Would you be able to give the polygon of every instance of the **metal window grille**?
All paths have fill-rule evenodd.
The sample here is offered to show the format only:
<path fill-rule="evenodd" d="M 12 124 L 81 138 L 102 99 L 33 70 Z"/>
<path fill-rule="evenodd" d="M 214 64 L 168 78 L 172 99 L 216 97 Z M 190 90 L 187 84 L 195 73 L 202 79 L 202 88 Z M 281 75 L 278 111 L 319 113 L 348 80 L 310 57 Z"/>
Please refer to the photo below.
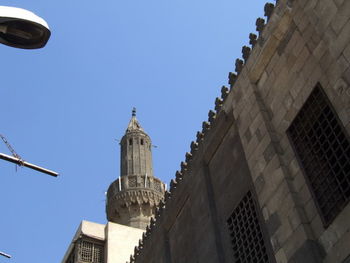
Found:
<path fill-rule="evenodd" d="M 262 232 L 253 198 L 251 192 L 248 192 L 240 202 L 234 210 L 232 214 L 227 221 L 230 233 L 231 241 L 235 259 L 237 263 L 265 263 L 269 262 L 269 260 Z"/>
<path fill-rule="evenodd" d="M 94 262 L 98 263 L 102 263 L 103 250 L 101 249 L 104 249 L 100 246 L 96 246 L 96 244 L 93 251 L 93 262 L 96 263 Z"/>
<path fill-rule="evenodd" d="M 317 85 L 310 95 L 287 131 L 289 137 L 305 175 L 310 189 L 313 195 L 325 226 L 328 226 L 333 220 L 342 210 L 348 202 L 350 198 L 350 144 L 349 139 L 342 125 L 320 85 Z"/>
<path fill-rule="evenodd" d="M 103 257 L 104 257 L 103 252 L 103 246 L 98 244 L 83 240 L 80 243 L 80 249 L 79 251 L 80 261 L 84 263 L 102 263 L 104 262 Z"/>
<path fill-rule="evenodd" d="M 83 241 L 81 241 L 80 246 L 80 252 L 81 260 L 84 262 L 92 262 L 92 252 L 93 244 L 89 242 Z"/>

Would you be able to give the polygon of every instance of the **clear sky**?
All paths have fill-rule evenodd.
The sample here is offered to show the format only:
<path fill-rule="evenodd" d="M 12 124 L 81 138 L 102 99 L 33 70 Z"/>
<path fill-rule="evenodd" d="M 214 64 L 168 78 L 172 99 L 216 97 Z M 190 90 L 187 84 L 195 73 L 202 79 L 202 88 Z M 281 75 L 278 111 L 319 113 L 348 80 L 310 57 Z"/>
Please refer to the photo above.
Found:
<path fill-rule="evenodd" d="M 80 0 L 4 0 L 0 4 L 25 8 L 41 16 L 49 23 L 53 34 L 46 47 L 40 50 L 22 50 L 0 45 L 1 62 L 0 102 L 0 133 L 5 135 L 18 153 L 27 161 L 59 172 L 61 176 L 56 178 L 25 168 L 16 169 L 14 164 L 0 160 L 1 189 L 0 194 L 0 250 L 12 255 L 12 259 L 0 258 L 0 262 L 25 263 L 51 263 L 60 262 L 81 220 L 88 220 L 105 224 L 105 193 L 110 183 L 119 176 L 119 146 L 116 140 L 123 136 L 131 115 L 132 106 L 137 108 L 137 118 L 156 146 L 153 150 L 153 160 L 155 175 L 167 183 L 173 178 L 190 145 L 210 109 L 214 108 L 215 97 L 219 96 L 221 86 L 227 84 L 228 71 L 234 71 L 234 60 L 241 56 L 241 47 L 249 43 L 249 33 L 255 32 L 255 19 L 263 16 L 264 1 L 210 0 L 108 0 L 102 1 Z M 10 154 L 5 145 L 0 141 L 0 152 Z"/>

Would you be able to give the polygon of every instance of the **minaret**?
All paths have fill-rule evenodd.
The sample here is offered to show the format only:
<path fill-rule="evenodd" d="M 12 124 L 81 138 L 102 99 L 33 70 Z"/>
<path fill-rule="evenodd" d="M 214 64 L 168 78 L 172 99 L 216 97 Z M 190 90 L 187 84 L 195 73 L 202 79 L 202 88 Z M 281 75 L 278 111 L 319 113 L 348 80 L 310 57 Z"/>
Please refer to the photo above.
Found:
<path fill-rule="evenodd" d="M 126 130 L 125 134 L 122 138 L 120 144 L 121 148 L 120 161 L 121 166 L 120 173 L 120 177 L 110 185 L 107 193 L 106 210 L 108 221 L 142 229 L 145 229 L 155 212 L 155 209 L 164 195 L 165 188 L 163 183 L 157 178 L 153 176 L 152 157 L 152 145 L 150 137 L 146 134 L 136 118 L 136 109 L 134 108 L 132 112 L 132 117 Z"/>

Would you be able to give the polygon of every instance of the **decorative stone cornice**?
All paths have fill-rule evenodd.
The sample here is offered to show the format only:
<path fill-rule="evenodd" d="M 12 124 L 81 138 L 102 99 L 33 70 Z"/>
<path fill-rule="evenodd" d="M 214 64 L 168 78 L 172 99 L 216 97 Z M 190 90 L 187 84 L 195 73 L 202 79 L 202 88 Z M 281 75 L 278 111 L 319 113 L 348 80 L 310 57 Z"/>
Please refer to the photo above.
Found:
<path fill-rule="evenodd" d="M 121 206 L 125 207 L 129 207 L 133 204 L 137 204 L 140 205 L 148 203 L 152 206 L 158 205 L 160 201 L 163 197 L 162 193 L 146 189 L 142 190 L 129 190 L 121 192 L 116 193 L 113 197 L 112 195 L 111 201 L 117 202 Z"/>
<path fill-rule="evenodd" d="M 138 217 L 140 222 L 148 221 L 151 216 L 154 215 L 155 210 L 159 203 L 164 197 L 165 186 L 160 180 L 154 177 L 150 177 L 139 175 L 133 176 L 124 176 L 114 181 L 110 186 L 107 192 L 106 212 L 108 221 L 116 222 L 117 223 L 130 225 L 129 222 Z"/>

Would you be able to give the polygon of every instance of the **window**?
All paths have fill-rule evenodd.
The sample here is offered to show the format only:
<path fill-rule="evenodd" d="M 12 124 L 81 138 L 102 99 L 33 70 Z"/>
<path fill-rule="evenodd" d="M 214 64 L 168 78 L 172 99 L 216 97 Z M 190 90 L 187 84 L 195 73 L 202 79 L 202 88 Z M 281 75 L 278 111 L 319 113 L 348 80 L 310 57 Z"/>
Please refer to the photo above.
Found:
<path fill-rule="evenodd" d="M 104 257 L 103 249 L 103 245 L 94 243 L 89 241 L 81 240 L 79 244 L 79 254 L 80 262 L 85 263 L 103 263 L 104 261 L 103 257 Z"/>
<path fill-rule="evenodd" d="M 323 220 L 325 226 L 328 226 L 342 210 L 348 202 L 350 197 L 350 145 L 348 136 L 324 92 L 319 84 L 317 85 L 308 98 L 287 131 L 289 137 L 306 178 L 309 188 L 313 195 L 316 204 Z"/>
<path fill-rule="evenodd" d="M 129 145 L 132 145 L 133 144 L 133 140 L 131 139 L 129 139 Z"/>
<path fill-rule="evenodd" d="M 144 140 L 142 138 L 140 141 L 141 146 L 142 145 L 144 145 Z"/>
<path fill-rule="evenodd" d="M 251 192 L 248 192 L 240 202 L 234 210 L 227 222 L 229 229 L 234 256 L 237 263 L 254 262 L 264 263 L 269 261 L 262 232 L 253 198 Z"/>

